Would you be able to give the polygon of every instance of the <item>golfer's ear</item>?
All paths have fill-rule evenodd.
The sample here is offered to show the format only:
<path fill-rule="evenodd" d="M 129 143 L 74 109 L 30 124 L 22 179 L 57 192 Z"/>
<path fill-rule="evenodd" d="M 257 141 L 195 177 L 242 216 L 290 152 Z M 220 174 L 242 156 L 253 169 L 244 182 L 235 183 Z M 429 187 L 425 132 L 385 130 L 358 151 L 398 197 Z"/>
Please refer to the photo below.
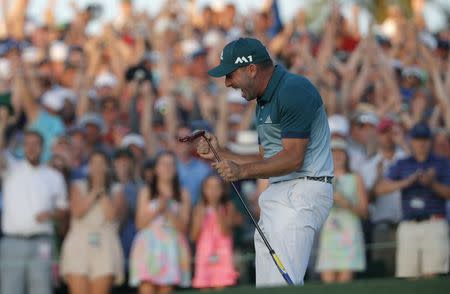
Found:
<path fill-rule="evenodd" d="M 251 78 L 255 78 L 256 76 L 256 75 L 258 68 L 255 64 L 251 64 L 247 67 L 247 71 Z"/>

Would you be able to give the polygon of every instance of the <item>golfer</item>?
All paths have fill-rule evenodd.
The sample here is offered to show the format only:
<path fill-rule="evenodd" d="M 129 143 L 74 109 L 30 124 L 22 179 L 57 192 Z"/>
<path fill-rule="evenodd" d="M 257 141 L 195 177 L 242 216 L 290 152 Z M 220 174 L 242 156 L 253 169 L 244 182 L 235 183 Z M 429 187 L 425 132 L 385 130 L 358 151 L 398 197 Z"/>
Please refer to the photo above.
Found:
<path fill-rule="evenodd" d="M 260 149 L 259 155 L 250 156 L 234 154 L 219 146 L 215 137 L 207 132 L 206 136 L 223 160 L 212 164 L 224 180 L 233 181 L 249 178 L 269 178 L 270 186 L 260 195 L 259 204 L 261 213 L 259 224 L 295 284 L 302 284 L 314 239 L 328 215 L 333 202 L 332 180 L 333 176 L 333 166 L 330 148 L 330 134 L 324 105 L 320 95 L 310 81 L 303 77 L 288 72 L 280 65 L 274 65 L 265 47 L 260 41 L 250 38 L 241 38 L 226 44 L 220 57 L 220 64 L 207 73 L 215 78 L 225 76 L 225 85 L 242 91 L 241 96 L 247 100 L 257 100 L 256 115 Z M 286 285 L 284 279 L 274 264 L 268 251 L 260 236 L 256 230 L 255 235 L 256 267 L 256 286 Z M 214 160 L 214 155 L 203 137 L 197 145 L 197 153 L 205 159 Z"/>

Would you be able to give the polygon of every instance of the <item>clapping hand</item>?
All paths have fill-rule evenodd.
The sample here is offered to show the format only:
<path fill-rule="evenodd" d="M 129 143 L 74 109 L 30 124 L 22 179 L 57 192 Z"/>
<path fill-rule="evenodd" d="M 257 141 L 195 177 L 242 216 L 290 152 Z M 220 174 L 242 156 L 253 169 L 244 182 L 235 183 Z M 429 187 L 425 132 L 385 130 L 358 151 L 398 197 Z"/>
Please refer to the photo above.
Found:
<path fill-rule="evenodd" d="M 430 186 L 432 183 L 436 175 L 436 171 L 434 168 L 430 168 L 424 171 L 420 171 L 418 179 L 418 182 L 424 186 Z"/>

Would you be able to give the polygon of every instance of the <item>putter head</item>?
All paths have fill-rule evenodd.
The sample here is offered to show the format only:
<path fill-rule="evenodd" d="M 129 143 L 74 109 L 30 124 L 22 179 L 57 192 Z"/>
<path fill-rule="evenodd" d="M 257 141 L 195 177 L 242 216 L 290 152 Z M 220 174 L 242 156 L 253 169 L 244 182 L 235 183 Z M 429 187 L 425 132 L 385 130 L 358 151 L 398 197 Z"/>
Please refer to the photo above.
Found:
<path fill-rule="evenodd" d="M 178 137 L 179 142 L 191 142 L 200 137 L 205 135 L 206 131 L 204 130 L 196 130 L 198 131 L 194 131 L 191 135 L 179 138 Z"/>

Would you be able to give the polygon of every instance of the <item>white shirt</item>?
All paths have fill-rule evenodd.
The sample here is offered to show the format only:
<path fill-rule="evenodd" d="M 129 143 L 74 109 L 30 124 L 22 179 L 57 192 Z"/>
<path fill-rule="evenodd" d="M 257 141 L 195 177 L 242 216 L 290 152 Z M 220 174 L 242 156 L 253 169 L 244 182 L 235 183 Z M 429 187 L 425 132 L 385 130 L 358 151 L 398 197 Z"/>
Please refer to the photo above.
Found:
<path fill-rule="evenodd" d="M 377 196 L 374 202 L 370 203 L 369 210 L 370 219 L 373 224 L 381 221 L 390 221 L 397 224 L 401 219 L 401 195 L 400 191 L 396 191 L 386 194 Z M 380 161 L 382 162 L 383 169 L 383 174 L 386 174 L 389 169 L 396 161 L 405 157 L 406 155 L 404 151 L 399 149 L 396 150 L 392 159 L 390 160 L 384 158 L 382 154 L 378 153 L 364 164 L 360 170 L 366 189 L 371 190 L 374 186 L 377 179 L 377 167 Z"/>
<path fill-rule="evenodd" d="M 357 143 L 354 140 L 350 139 L 348 141 L 348 147 L 347 152 L 349 159 L 350 170 L 354 172 L 362 173 L 361 169 L 366 163 L 367 159 L 366 152 L 363 146 Z"/>
<path fill-rule="evenodd" d="M 53 234 L 53 227 L 51 221 L 40 223 L 36 220 L 37 215 L 42 212 L 52 210 L 56 208 L 63 209 L 68 208 L 67 193 L 66 184 L 62 175 L 56 170 L 45 165 L 33 166 L 26 160 L 16 160 L 5 154 L 7 161 L 7 166 L 3 172 L 3 198 L 2 229 L 5 234 L 21 235 L 26 236 L 37 234 Z"/>

